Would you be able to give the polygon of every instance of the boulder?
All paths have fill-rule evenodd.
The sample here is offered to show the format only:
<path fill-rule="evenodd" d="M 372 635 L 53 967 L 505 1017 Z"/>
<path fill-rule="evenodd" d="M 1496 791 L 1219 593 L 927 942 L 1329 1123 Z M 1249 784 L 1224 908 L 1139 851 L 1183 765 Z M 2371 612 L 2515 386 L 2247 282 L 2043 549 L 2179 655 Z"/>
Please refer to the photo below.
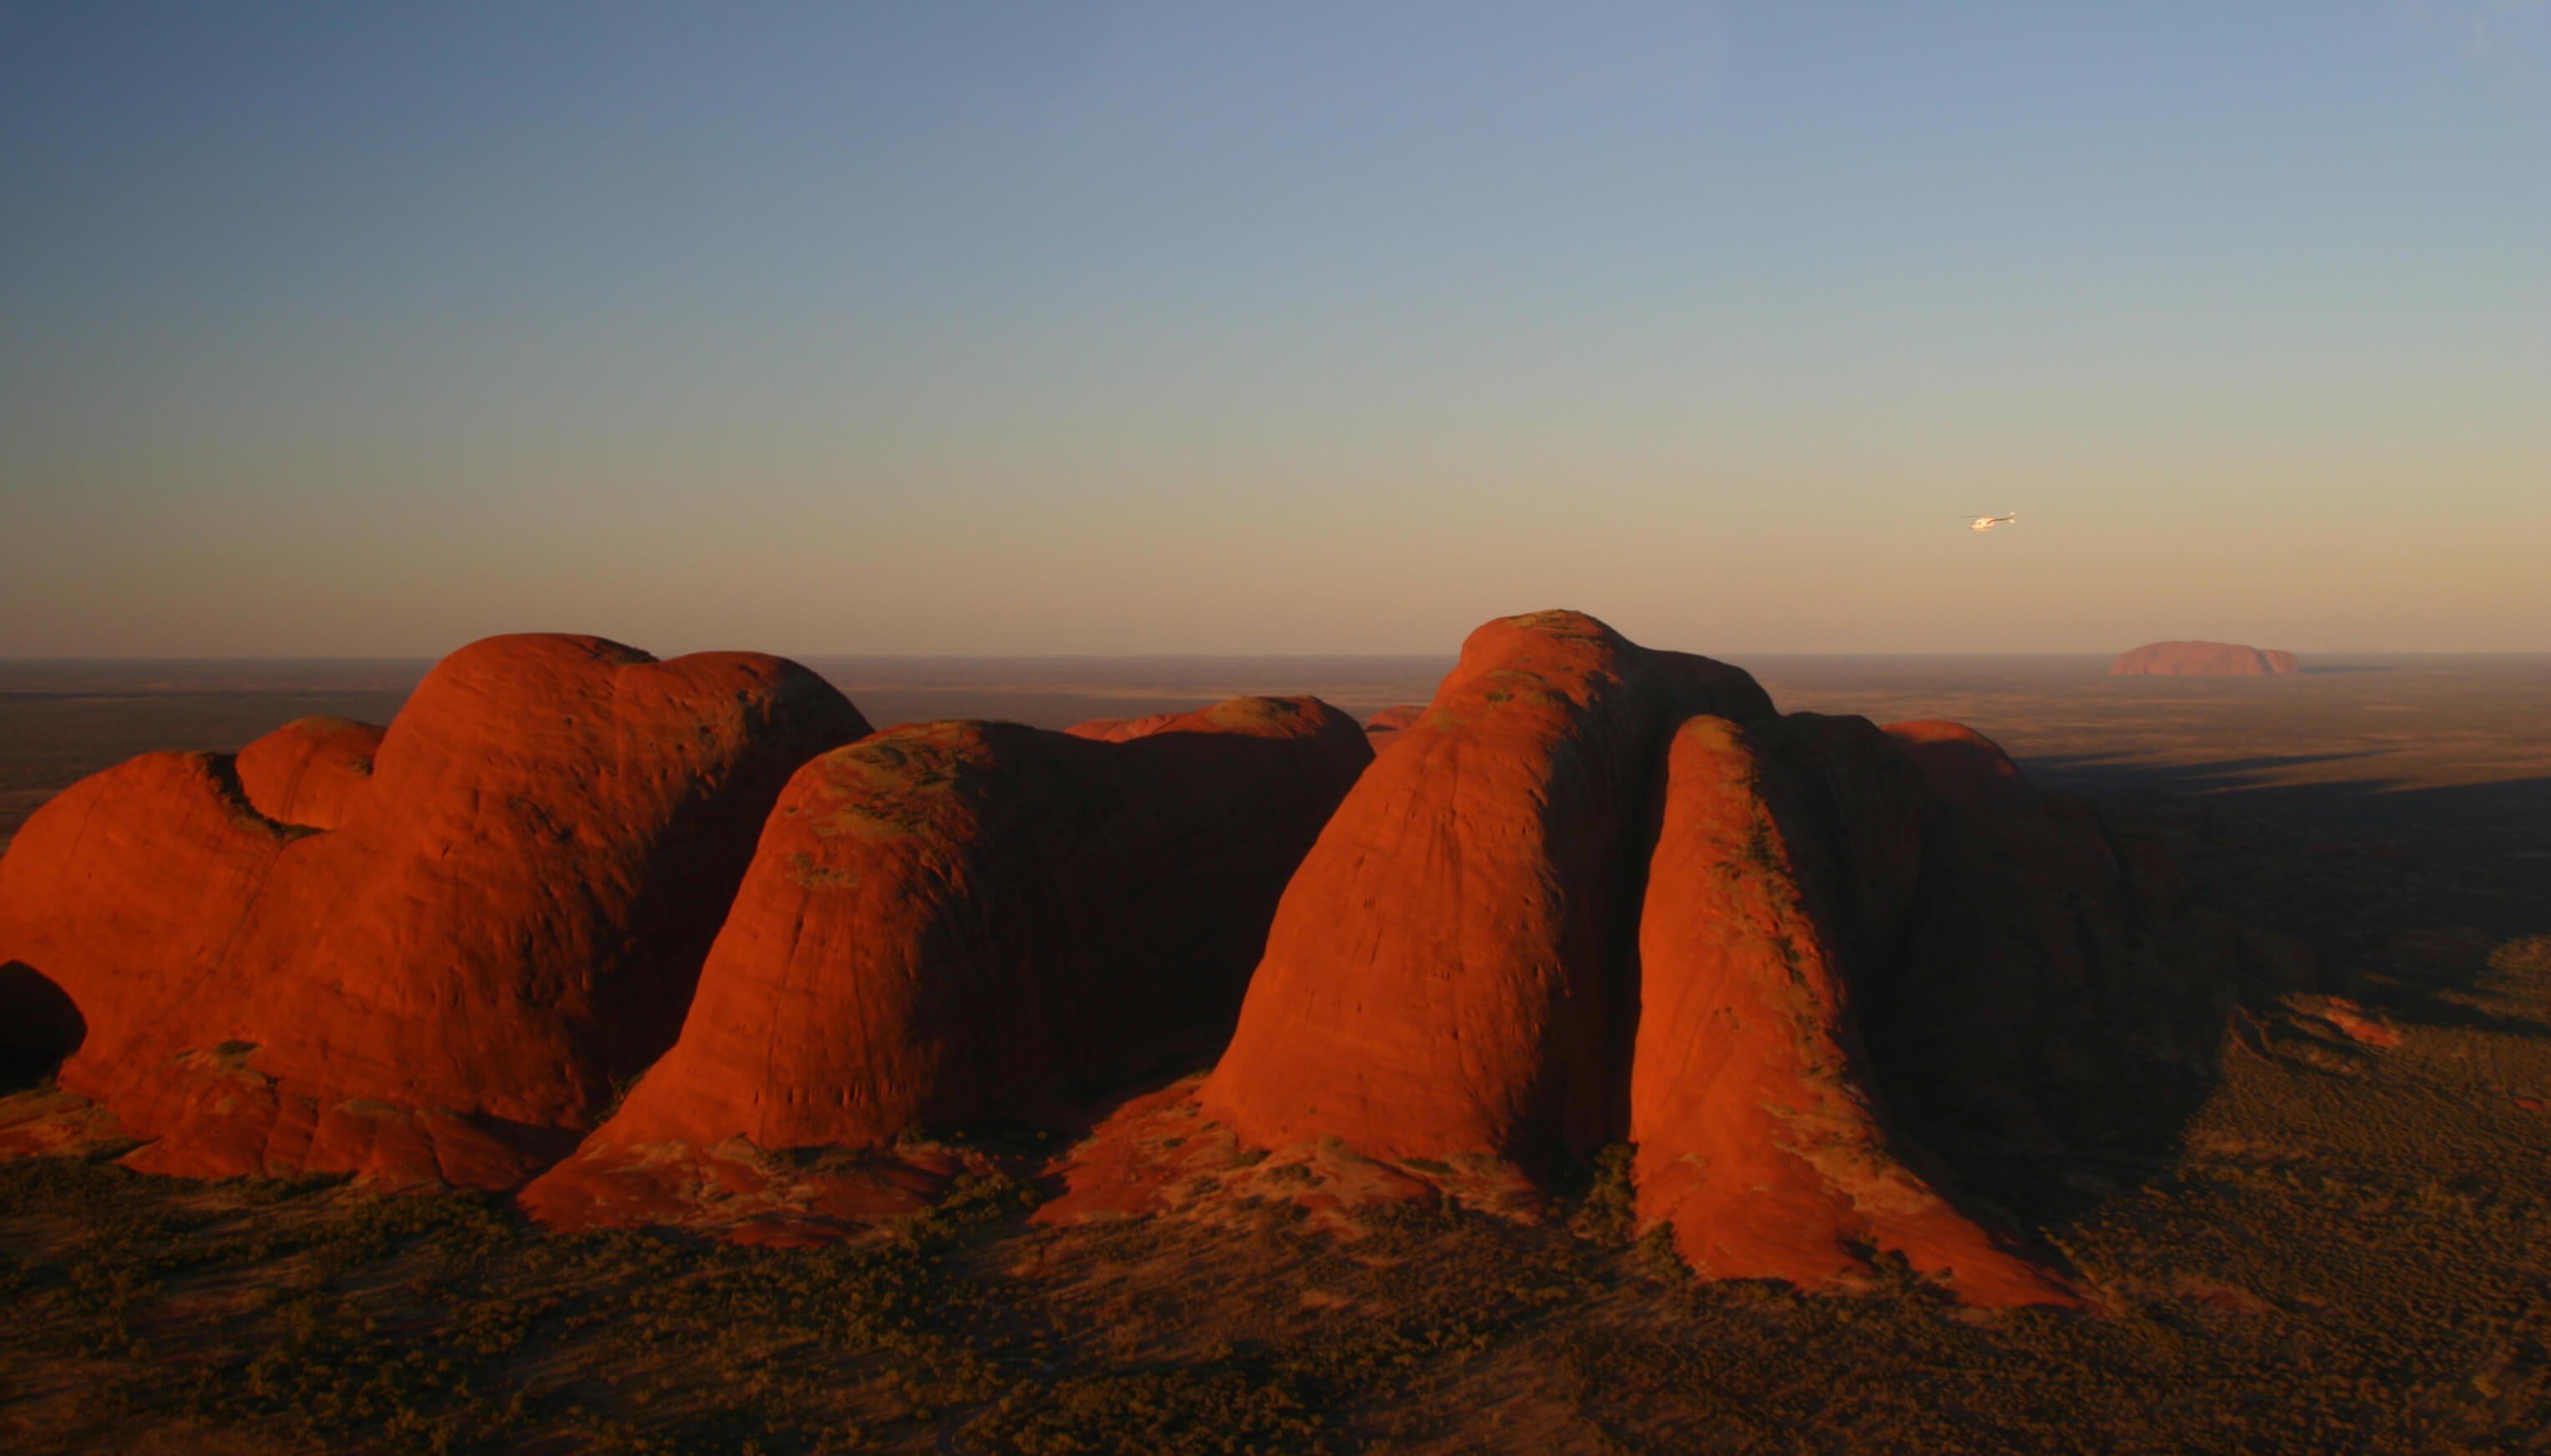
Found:
<path fill-rule="evenodd" d="M 2149 643 L 2119 655 L 2108 670 L 2113 675 L 2250 676 L 2299 673 L 2299 664 L 2292 652 L 2259 649 L 2245 645 L 2201 640 L 2178 640 Z"/>
<path fill-rule="evenodd" d="M 769 806 L 798 763 L 867 728 L 840 694 L 794 663 L 751 653 L 706 653 L 663 662 L 596 637 L 526 635 L 485 639 L 441 661 L 378 740 L 368 781 L 352 772 L 360 727 L 288 728 L 253 746 L 254 790 L 229 756 L 151 754 L 76 785 L 34 815 L 0 863 L 0 960 L 19 962 L 66 997 L 85 1020 L 84 1039 L 60 1071 L 62 1085 L 102 1104 L 149 1144 L 130 1157 L 133 1167 L 210 1176 L 242 1172 L 350 1171 L 397 1182 L 513 1183 L 593 1121 L 614 1088 L 668 1045 Z M 259 809 L 258 798 L 278 812 L 337 821 L 333 827 L 282 823 Z"/>
<path fill-rule="evenodd" d="M 1583 614 L 1549 612 L 1492 622 L 1474 632 L 1428 708 L 1358 781 L 1285 890 L 1232 1043 L 1201 1095 L 1205 1113 L 1262 1148 L 1334 1136 L 1367 1155 L 1399 1158 L 1488 1154 L 1536 1167 L 1586 1154 L 1620 1134 L 1627 1092 L 1628 1037 L 1637 997 L 1632 958 L 1657 751 L 1673 728 L 1697 712 L 1750 720 L 1771 714 L 1771 701 L 1745 672 L 1705 658 L 1642 648 Z"/>
<path fill-rule="evenodd" d="M 679 1040 L 574 1158 L 525 1191 L 525 1207 L 555 1225 L 620 1221 L 734 1221 L 778 1169 L 764 1153 L 885 1148 L 914 1131 L 1054 1120 L 1084 1095 L 1209 1058 L 1227 1035 L 1282 887 L 1372 754 L 1354 722 L 1314 699 L 1238 699 L 1109 737 L 964 721 L 886 730 L 806 764 L 783 794 L 709 960 Z M 864 1187 L 835 1210 L 846 1220 L 894 1196 L 881 1163 L 853 1165 Z M 715 1184 L 721 1198 L 685 1216 L 664 1189 Z M 696 1176 L 702 1160 L 718 1163 L 721 1180 Z"/>

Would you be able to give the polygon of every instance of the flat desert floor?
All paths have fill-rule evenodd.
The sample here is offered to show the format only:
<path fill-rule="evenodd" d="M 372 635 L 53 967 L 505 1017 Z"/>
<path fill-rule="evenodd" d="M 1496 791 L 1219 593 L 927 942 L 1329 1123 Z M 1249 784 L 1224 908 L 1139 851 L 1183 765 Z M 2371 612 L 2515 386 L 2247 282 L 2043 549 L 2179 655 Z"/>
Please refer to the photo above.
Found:
<path fill-rule="evenodd" d="M 1346 1243 L 1285 1216 L 1033 1228 L 1033 1183 L 991 1181 L 859 1248 L 759 1252 L 653 1234 L 546 1235 L 486 1197 L 380 1198 L 327 1179 L 200 1185 L 146 1179 L 104 1162 L 36 1158 L 0 1165 L 0 1447 L 16 1451 L 2487 1451 L 2551 1449 L 2551 655 L 2314 658 L 2298 678 L 2239 680 L 2109 679 L 2094 657 L 1743 657 L 1786 710 L 1962 720 L 2002 741 L 2041 784 L 2172 824 L 2205 895 L 2311 940 L 2329 981 L 2400 1034 L 2397 1047 L 2363 1045 L 2291 1007 L 2257 1005 L 2225 1025 L 2213 1085 L 2151 1142 L 2081 1151 L 2038 1182 L 1984 1188 L 2100 1294 L 2106 1313 L 1976 1315 L 1910 1280 L 1845 1299 L 1753 1283 L 1699 1284 L 1626 1227 L 1619 1180 L 1595 1167 L 1536 1224 L 1451 1208 L 1408 1212 Z M 147 748 L 229 748 L 304 713 L 384 721 L 427 666 L 423 662 L 47 663 L 0 664 L 0 835 L 74 778 Z M 1357 714 L 1427 697 L 1447 658 L 861 659 L 809 659 L 879 724 L 973 715 L 1048 725 L 1196 706 L 1236 692 L 1315 692 Z"/>

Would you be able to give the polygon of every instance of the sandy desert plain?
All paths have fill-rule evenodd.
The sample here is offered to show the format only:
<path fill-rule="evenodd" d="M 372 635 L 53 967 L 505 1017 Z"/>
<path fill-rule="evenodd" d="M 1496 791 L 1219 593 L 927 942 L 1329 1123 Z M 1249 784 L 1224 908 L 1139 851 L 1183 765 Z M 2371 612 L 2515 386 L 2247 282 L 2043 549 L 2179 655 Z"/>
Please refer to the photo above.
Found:
<path fill-rule="evenodd" d="M 845 1245 L 756 1249 L 660 1230 L 544 1231 L 496 1193 L 379 1194 L 336 1176 L 195 1182 L 128 1172 L 107 1148 L 0 1161 L 0 1445 L 14 1451 L 1238 1452 L 2497 1451 L 2551 1443 L 2551 655 L 2305 657 L 2302 675 L 2265 680 L 2109 679 L 2103 657 L 1741 657 L 1783 710 L 1963 721 L 2002 743 L 2043 790 L 2092 798 L 2171 845 L 2198 899 L 2310 943 L 2314 991 L 2250 988 L 2227 1007 L 2194 1086 L 2114 1087 L 2113 1137 L 2026 1160 L 1968 1142 L 1911 1097 L 1899 1113 L 1985 1206 L 2066 1268 L 2087 1309 L 1976 1310 L 1886 1259 L 1859 1293 L 1803 1292 L 1774 1280 L 1693 1281 L 1669 1243 L 1637 1234 L 1621 1155 L 1586 1159 L 1527 1220 L 1445 1200 L 1373 1212 L 1350 1236 L 1276 1199 L 1218 1220 L 1029 1221 L 1052 1188 L 1026 1173 L 964 1179 L 935 1207 Z M 230 749 L 310 713 L 387 723 L 427 662 L 0 662 L 0 836 L 80 777 L 150 749 Z M 877 725 L 976 716 L 1045 726 L 1197 708 L 1237 692 L 1318 694 L 1354 716 L 1427 699 L 1449 658 L 858 659 L 807 659 Z M 1053 1130 L 971 1129 L 994 1160 Z M 12 1104 L 47 1097 L 48 1066 L 15 1066 Z M 2324 1014 L 2332 993 L 2361 1007 L 2353 1029 Z"/>

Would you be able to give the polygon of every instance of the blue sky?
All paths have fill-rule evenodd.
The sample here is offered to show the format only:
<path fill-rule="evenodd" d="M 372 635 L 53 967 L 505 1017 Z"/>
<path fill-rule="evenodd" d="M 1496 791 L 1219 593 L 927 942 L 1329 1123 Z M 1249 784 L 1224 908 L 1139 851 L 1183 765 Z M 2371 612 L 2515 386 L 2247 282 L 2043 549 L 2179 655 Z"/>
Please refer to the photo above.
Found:
<path fill-rule="evenodd" d="M 1438 651 L 1482 618 L 1561 604 L 1597 612 L 1641 639 L 1703 650 L 2105 650 L 2185 634 L 2325 650 L 2551 647 L 2551 4 L 1336 6 L 129 5 L 16 2 L 0 8 L 0 655 L 435 653 L 493 631 L 588 630 L 663 652 L 718 645 L 803 652 Z M 2017 509 L 2019 528 L 1979 538 L 1958 518 Z"/>

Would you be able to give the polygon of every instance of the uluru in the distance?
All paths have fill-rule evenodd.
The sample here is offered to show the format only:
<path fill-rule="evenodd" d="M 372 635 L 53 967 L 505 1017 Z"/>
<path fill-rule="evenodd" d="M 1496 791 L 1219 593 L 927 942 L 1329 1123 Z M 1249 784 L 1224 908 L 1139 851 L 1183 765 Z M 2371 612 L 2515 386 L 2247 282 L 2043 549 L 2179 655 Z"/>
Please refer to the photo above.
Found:
<path fill-rule="evenodd" d="M 258 6 L 24 1 L 0 21 L 0 1452 L 1066 1456 L 2021 1452 L 2480 1453 L 2551 1447 L 2551 443 L 2539 405 L 2551 213 L 2551 7 L 2465 0 L 2372 7 L 1199 6 Z"/>
<path fill-rule="evenodd" d="M 2263 676 L 2296 674 L 2302 670 L 2295 653 L 2276 649 L 2262 649 L 2241 644 L 2201 640 L 2172 640 L 2149 643 L 2120 654 L 2108 669 L 2112 676 Z"/>

